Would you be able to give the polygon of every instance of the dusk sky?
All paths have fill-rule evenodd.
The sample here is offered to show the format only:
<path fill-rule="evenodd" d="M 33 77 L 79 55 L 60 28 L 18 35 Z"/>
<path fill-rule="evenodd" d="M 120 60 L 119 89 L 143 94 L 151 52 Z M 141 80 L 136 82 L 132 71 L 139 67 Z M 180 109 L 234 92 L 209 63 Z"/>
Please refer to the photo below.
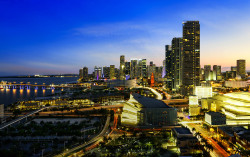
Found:
<path fill-rule="evenodd" d="M 236 59 L 246 59 L 247 70 L 250 70 L 250 0 L 185 0 L 181 1 L 173 0 L 0 0 L 0 52 L 1 56 L 0 67 L 0 76 L 13 75 L 42 74 L 53 74 L 78 73 L 80 67 L 87 66 L 92 73 L 94 65 L 102 67 L 114 64 L 118 67 L 119 63 L 119 56 L 124 54 L 127 61 L 133 58 L 146 58 L 148 62 L 153 61 L 158 66 L 162 65 L 165 56 L 165 52 L 164 48 L 166 44 L 170 44 L 173 37 L 182 37 L 182 22 L 189 20 L 199 20 L 201 32 L 201 67 L 205 64 L 216 65 L 222 65 L 222 70 L 228 70 L 227 67 L 236 66 Z"/>

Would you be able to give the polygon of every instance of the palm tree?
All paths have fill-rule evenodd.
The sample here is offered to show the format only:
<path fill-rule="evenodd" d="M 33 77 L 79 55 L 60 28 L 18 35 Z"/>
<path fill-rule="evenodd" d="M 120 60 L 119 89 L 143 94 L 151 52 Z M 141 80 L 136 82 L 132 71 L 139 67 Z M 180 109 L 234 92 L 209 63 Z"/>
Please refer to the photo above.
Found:
<path fill-rule="evenodd" d="M 201 133 L 200 132 L 196 132 L 195 134 L 196 138 L 201 137 Z"/>
<path fill-rule="evenodd" d="M 213 146 L 211 144 L 207 144 L 206 147 L 208 150 L 213 150 Z"/>

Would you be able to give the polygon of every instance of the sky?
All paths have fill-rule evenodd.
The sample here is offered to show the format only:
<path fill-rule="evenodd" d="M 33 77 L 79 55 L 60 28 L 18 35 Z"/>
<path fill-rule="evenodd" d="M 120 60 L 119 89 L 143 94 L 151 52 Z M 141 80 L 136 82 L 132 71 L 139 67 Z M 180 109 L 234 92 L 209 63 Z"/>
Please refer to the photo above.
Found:
<path fill-rule="evenodd" d="M 133 58 L 146 58 L 147 62 L 152 61 L 158 66 L 162 65 L 165 55 L 165 45 L 170 44 L 173 37 L 182 37 L 182 22 L 189 20 L 196 20 L 200 21 L 201 67 L 207 64 L 214 65 L 221 65 L 223 71 L 228 70 L 232 66 L 236 66 L 236 59 L 246 59 L 246 69 L 250 71 L 250 1 L 246 0 L 167 0 L 74 0 L 0 0 L 0 53 L 1 57 L 0 66 L 0 76 L 15 75 L 52 74 L 78 73 L 79 69 L 85 66 L 89 67 L 89 72 L 92 72 L 94 66 L 108 66 L 113 64 L 118 68 L 120 55 L 125 55 L 125 59 L 128 61 Z"/>

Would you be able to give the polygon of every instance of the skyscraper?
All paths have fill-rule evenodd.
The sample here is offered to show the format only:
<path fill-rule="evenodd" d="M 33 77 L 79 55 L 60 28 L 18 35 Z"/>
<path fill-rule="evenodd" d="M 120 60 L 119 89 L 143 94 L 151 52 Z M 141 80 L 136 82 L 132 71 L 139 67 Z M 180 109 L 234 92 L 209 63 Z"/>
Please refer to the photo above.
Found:
<path fill-rule="evenodd" d="M 79 70 L 79 79 L 81 79 L 83 81 L 88 81 L 88 68 L 86 67 L 82 68 Z"/>
<path fill-rule="evenodd" d="M 103 66 L 103 78 L 108 79 L 110 75 L 110 67 L 105 66 L 104 68 Z"/>
<path fill-rule="evenodd" d="M 79 79 L 83 79 L 83 69 L 81 69 L 83 68 L 79 69 Z"/>
<path fill-rule="evenodd" d="M 241 60 L 237 60 L 237 75 L 240 75 L 242 77 L 240 78 L 245 78 L 246 76 L 246 61 L 243 59 L 239 59 Z"/>
<path fill-rule="evenodd" d="M 131 66 L 130 62 L 125 62 L 125 70 L 126 80 L 128 76 L 129 79 L 130 75 L 130 64 Z"/>
<path fill-rule="evenodd" d="M 130 73 L 130 77 L 131 79 L 135 79 L 137 75 L 137 59 L 131 59 L 131 63 L 130 67 L 131 67 Z"/>
<path fill-rule="evenodd" d="M 115 79 L 115 65 L 110 65 L 110 74 L 109 78 L 111 79 Z"/>
<path fill-rule="evenodd" d="M 147 62 L 146 59 L 142 59 L 142 78 L 146 78 L 147 76 L 147 64 L 146 66 Z"/>
<path fill-rule="evenodd" d="M 183 74 L 182 83 L 183 85 L 182 94 L 187 95 L 191 95 L 193 94 L 193 90 L 195 86 L 199 86 L 200 82 L 200 26 L 199 21 L 187 21 L 183 23 Z"/>
<path fill-rule="evenodd" d="M 171 66 L 172 62 L 172 50 L 171 45 L 166 45 L 165 48 L 165 59 L 166 63 L 165 64 L 166 76 L 165 76 L 167 79 L 166 84 L 166 88 L 171 89 L 172 89 L 172 76 L 173 78 L 172 71 L 172 64 Z"/>
<path fill-rule="evenodd" d="M 126 56 L 122 55 L 120 57 L 120 80 L 125 80 L 125 57 Z"/>
<path fill-rule="evenodd" d="M 83 69 L 83 75 L 82 73 L 83 79 L 84 81 L 88 81 L 88 69 L 89 68 L 85 67 Z"/>
<path fill-rule="evenodd" d="M 212 79 L 210 77 L 211 65 L 204 65 L 204 69 L 205 81 L 208 81 Z"/>
<path fill-rule="evenodd" d="M 96 80 L 97 80 L 101 79 L 102 75 L 102 68 L 100 67 L 95 66 L 94 71 L 95 76 L 94 76 Z"/>
<path fill-rule="evenodd" d="M 222 80 L 221 66 L 219 65 L 214 65 L 213 68 L 213 70 L 216 75 L 216 80 Z"/>
<path fill-rule="evenodd" d="M 173 78 L 172 76 L 173 89 L 175 90 L 179 90 L 179 89 L 182 84 L 182 62 L 183 64 L 182 59 L 183 47 L 182 42 L 182 38 L 173 38 L 172 41 L 172 58 L 171 62 L 172 70 Z"/>

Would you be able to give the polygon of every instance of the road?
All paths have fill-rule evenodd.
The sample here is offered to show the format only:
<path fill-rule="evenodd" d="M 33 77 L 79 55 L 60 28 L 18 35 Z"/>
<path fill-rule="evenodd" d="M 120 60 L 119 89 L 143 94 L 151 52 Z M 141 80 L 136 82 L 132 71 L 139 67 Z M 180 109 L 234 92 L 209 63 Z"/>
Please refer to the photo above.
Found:
<path fill-rule="evenodd" d="M 117 104 L 116 105 L 100 106 L 96 107 L 82 108 L 77 110 L 79 111 L 83 111 L 81 112 L 86 111 L 91 111 L 95 109 L 97 110 L 102 109 L 112 109 L 121 108 L 125 105 L 121 104 Z M 75 110 L 66 110 L 62 111 L 51 111 L 41 112 L 40 115 L 47 115 L 52 114 L 50 115 L 55 114 L 64 114 L 68 113 L 75 112 Z"/>
<path fill-rule="evenodd" d="M 193 122 L 195 123 L 190 123 L 186 122 L 182 123 L 183 125 L 188 127 L 191 131 L 193 127 L 194 128 L 196 129 L 196 132 L 200 132 L 202 137 L 204 137 L 213 147 L 214 148 L 213 151 L 210 151 L 210 155 L 213 157 L 227 157 L 231 155 L 227 153 L 224 149 L 219 146 L 217 142 L 212 139 L 213 133 L 208 131 L 200 126 L 202 125 L 198 123 L 200 122 L 198 121 Z"/>
<path fill-rule="evenodd" d="M 89 141 L 83 144 L 73 148 L 69 150 L 67 150 L 60 154 L 55 156 L 56 157 L 60 157 L 67 156 L 78 150 L 82 149 L 88 145 L 92 143 L 94 143 L 98 141 L 101 141 L 104 135 L 105 135 L 109 128 L 110 120 L 110 114 L 107 118 L 106 122 L 103 129 L 100 134 L 93 138 Z"/>
<path fill-rule="evenodd" d="M 18 118 L 6 123 L 7 124 L 2 124 L 4 125 L 0 127 L 0 131 L 1 130 L 5 128 L 18 122 L 36 113 L 40 112 L 45 109 L 50 108 L 48 107 L 43 107 L 43 108 L 33 111 L 24 116 Z"/>

